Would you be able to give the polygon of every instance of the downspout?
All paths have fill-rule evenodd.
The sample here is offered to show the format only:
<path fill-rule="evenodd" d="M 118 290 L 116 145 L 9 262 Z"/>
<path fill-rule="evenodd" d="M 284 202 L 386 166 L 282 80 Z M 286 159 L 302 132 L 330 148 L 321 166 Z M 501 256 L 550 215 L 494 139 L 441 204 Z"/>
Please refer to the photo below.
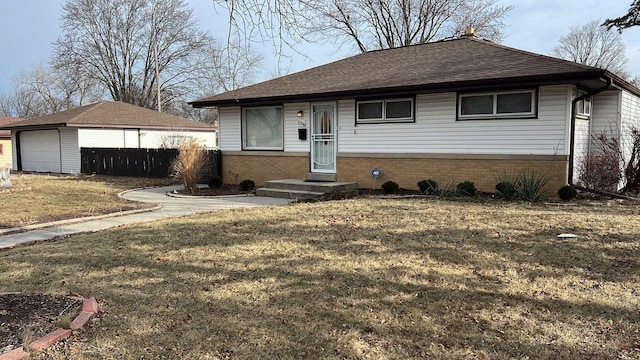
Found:
<path fill-rule="evenodd" d="M 576 114 L 576 107 L 578 102 L 584 99 L 591 97 L 609 89 L 612 85 L 612 80 L 610 77 L 606 77 L 607 83 L 606 85 L 602 87 L 587 93 L 583 95 L 579 96 L 572 100 L 571 108 L 570 131 L 569 158 L 568 181 L 566 182 L 570 185 L 573 185 L 574 168 L 575 146 L 575 136 Z"/>
<path fill-rule="evenodd" d="M 14 150 L 16 154 L 16 170 L 18 171 L 22 171 L 22 164 L 20 144 L 20 136 L 21 130 L 17 130 L 15 133 L 15 146 Z"/>

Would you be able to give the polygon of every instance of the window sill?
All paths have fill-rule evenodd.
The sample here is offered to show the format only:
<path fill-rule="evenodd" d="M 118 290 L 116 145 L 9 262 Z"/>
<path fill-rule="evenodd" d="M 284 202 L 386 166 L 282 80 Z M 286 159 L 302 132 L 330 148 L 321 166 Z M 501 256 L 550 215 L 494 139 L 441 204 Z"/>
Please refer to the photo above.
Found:
<path fill-rule="evenodd" d="M 520 120 L 533 119 L 537 119 L 538 117 L 534 115 L 527 115 L 525 116 L 501 116 L 479 117 L 473 117 L 457 118 L 456 121 L 468 121 L 489 120 Z"/>
<path fill-rule="evenodd" d="M 356 125 L 381 124 L 386 124 L 405 123 L 416 123 L 415 119 L 411 119 L 391 120 L 386 119 L 384 120 L 356 120 Z"/>

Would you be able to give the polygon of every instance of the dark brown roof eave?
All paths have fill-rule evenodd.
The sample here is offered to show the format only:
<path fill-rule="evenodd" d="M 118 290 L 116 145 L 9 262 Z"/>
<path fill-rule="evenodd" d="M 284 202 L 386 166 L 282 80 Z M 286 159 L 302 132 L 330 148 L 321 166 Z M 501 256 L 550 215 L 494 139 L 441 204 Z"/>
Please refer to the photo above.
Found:
<path fill-rule="evenodd" d="M 321 93 L 298 94 L 268 97 L 236 99 L 228 99 L 205 101 L 207 100 L 189 102 L 193 107 L 198 108 L 221 106 L 253 106 L 284 103 L 285 102 L 333 100 L 347 98 L 364 98 L 368 97 L 406 95 L 418 93 L 431 93 L 455 91 L 489 90 L 499 88 L 513 88 L 543 85 L 555 85 L 585 81 L 594 81 L 602 82 L 601 77 L 612 75 L 604 70 L 597 69 L 589 71 L 547 75 L 490 79 L 472 80 L 432 84 L 427 84 L 387 88 L 360 89 Z"/>
<path fill-rule="evenodd" d="M 8 125 L 1 128 L 0 129 L 9 130 L 36 130 L 49 129 L 61 127 L 65 127 L 69 126 L 65 123 L 59 123 L 55 124 L 46 124 L 20 125 L 16 126 Z"/>
<path fill-rule="evenodd" d="M 200 131 L 216 131 L 218 127 L 202 127 L 180 126 L 171 127 L 165 126 L 146 126 L 136 125 L 114 124 L 78 124 L 58 123 L 56 124 L 36 124 L 32 125 L 10 126 L 2 127 L 0 129 L 13 130 L 38 130 L 53 129 L 61 127 L 84 128 L 116 128 L 121 129 L 125 128 L 132 129 L 142 129 L 165 130 L 177 130 Z"/>
<path fill-rule="evenodd" d="M 212 126 L 210 127 L 204 127 L 182 126 L 172 126 L 150 125 L 143 125 L 121 124 L 70 124 L 68 125 L 77 128 L 106 128 L 129 129 L 141 129 L 164 130 L 175 130 L 204 131 L 208 131 L 217 130 L 217 127 Z"/>

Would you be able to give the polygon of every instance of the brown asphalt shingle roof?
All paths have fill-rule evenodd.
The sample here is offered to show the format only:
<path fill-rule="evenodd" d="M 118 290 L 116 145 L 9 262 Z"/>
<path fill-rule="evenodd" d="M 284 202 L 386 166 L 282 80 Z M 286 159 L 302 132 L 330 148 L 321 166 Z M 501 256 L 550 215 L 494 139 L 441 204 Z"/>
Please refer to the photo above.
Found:
<path fill-rule="evenodd" d="M 9 117 L 0 117 L 0 127 L 23 120 L 23 119 L 19 118 Z M 10 138 L 11 136 L 11 131 L 9 130 L 0 130 L 0 138 Z"/>
<path fill-rule="evenodd" d="M 432 91 L 490 84 L 521 81 L 556 81 L 560 78 L 572 79 L 581 78 L 596 79 L 608 72 L 601 69 L 507 47 L 484 40 L 472 38 L 462 38 L 412 46 L 368 52 L 331 63 L 250 86 L 197 100 L 191 103 L 195 107 L 242 104 L 254 102 L 288 101 L 346 96 L 360 96 L 390 93 L 401 90 L 411 90 Z"/>
<path fill-rule="evenodd" d="M 56 113 L 9 124 L 1 127 L 5 129 L 18 128 L 40 128 L 66 126 L 71 127 L 92 127 L 115 128 L 137 128 L 178 130 L 216 130 L 215 126 L 208 124 L 194 121 L 121 102 L 111 101 L 101 101 L 92 104 Z"/>

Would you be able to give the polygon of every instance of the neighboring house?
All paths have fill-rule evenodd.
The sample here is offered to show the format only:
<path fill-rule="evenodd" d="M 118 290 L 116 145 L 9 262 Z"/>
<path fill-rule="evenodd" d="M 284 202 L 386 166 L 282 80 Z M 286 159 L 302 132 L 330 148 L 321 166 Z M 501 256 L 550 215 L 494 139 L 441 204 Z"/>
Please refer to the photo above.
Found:
<path fill-rule="evenodd" d="M 191 102 L 194 107 L 218 107 L 220 147 L 223 155 L 223 178 L 228 182 L 250 178 L 259 184 L 267 180 L 314 177 L 318 173 L 342 181 L 357 181 L 360 187 L 372 187 L 372 169 L 377 168 L 382 172 L 377 185 L 391 179 L 406 188 L 417 188 L 416 182 L 431 178 L 446 186 L 470 179 L 480 190 L 492 191 L 500 176 L 528 171 L 550 176 L 549 190 L 554 191 L 565 184 L 577 181 L 577 162 L 591 146 L 591 133 L 605 129 L 612 129 L 623 135 L 625 126 L 637 121 L 640 115 L 640 90 L 608 71 L 499 45 L 468 35 L 462 38 L 366 53 L 247 87 Z"/>
<path fill-rule="evenodd" d="M 0 130 L 0 168 L 9 168 L 13 169 L 12 158 L 12 153 L 11 130 Z M 0 127 L 23 120 L 19 118 L 7 117 L 0 117 Z"/>
<path fill-rule="evenodd" d="M 80 173 L 81 165 L 80 149 L 84 147 L 92 148 L 175 148 L 183 140 L 195 138 L 208 148 L 216 148 L 216 126 L 202 123 L 120 102 L 103 101 L 57 113 L 25 120 L 7 125 L 1 128 L 10 129 L 13 143 L 13 170 L 26 171 L 62 173 Z"/>

